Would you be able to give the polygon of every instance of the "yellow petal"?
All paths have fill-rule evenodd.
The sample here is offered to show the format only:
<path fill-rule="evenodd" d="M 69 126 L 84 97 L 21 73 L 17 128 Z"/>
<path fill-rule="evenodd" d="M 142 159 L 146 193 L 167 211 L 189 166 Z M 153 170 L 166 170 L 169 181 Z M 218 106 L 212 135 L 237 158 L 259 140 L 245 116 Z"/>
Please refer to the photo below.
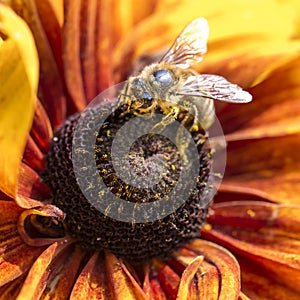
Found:
<path fill-rule="evenodd" d="M 26 24 L 10 9 L 0 4 L 0 31 L 3 41 L 0 47 L 0 80 L 1 84 L 0 95 L 0 150 L 1 154 L 0 167 L 0 189 L 13 198 L 16 192 L 16 185 L 19 167 L 21 157 L 25 147 L 26 139 L 28 133 L 31 126 L 36 100 L 36 92 L 38 80 L 38 59 L 33 38 Z"/>
<path fill-rule="evenodd" d="M 263 2 L 258 0 L 252 1 L 238 1 L 234 0 L 220 1 L 211 1 L 209 4 L 203 1 L 185 0 L 181 1 L 167 0 L 159 2 L 153 14 L 141 22 L 125 37 L 120 42 L 115 49 L 114 58 L 114 62 L 117 72 L 127 68 L 128 72 L 128 65 L 138 57 L 145 54 L 153 54 L 162 49 L 167 50 L 184 26 L 194 18 L 203 17 L 207 18 L 210 28 L 209 44 L 216 41 L 221 38 L 245 37 L 245 42 L 237 45 L 246 51 L 249 48 L 253 48 L 252 44 L 258 45 L 257 37 L 267 37 L 278 41 L 282 41 L 294 36 L 295 28 L 295 20 L 297 13 L 293 6 L 289 3 L 267 0 Z M 232 49 L 222 42 L 218 50 L 214 53 L 215 59 L 226 56 Z"/>

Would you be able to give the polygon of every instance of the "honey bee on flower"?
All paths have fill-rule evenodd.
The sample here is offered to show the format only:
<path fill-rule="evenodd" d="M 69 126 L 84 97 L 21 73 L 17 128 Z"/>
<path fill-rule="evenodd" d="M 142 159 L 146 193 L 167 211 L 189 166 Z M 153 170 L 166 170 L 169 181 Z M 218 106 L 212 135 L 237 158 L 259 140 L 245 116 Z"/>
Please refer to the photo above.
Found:
<path fill-rule="evenodd" d="M 252 96 L 237 85 L 229 82 L 221 76 L 206 74 L 200 74 L 189 68 L 200 62 L 207 50 L 207 41 L 209 33 L 209 28 L 206 19 L 202 18 L 198 18 L 189 23 L 178 36 L 169 50 L 158 63 L 155 63 L 145 67 L 138 76 L 134 76 L 130 77 L 119 98 L 120 103 L 127 103 L 128 109 L 136 114 L 154 113 L 157 108 L 161 110 L 165 116 L 160 125 L 165 126 L 173 122 L 178 116 L 182 109 L 194 116 L 193 124 L 190 130 L 197 130 L 198 121 L 204 129 L 210 128 L 214 121 L 214 100 L 236 103 L 246 103 L 252 101 Z"/>

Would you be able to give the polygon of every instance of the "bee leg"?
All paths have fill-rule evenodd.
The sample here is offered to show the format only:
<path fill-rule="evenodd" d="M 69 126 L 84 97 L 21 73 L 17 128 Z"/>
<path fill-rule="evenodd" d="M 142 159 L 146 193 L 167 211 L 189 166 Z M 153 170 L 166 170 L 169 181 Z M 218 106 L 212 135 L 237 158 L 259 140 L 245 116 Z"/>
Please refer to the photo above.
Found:
<path fill-rule="evenodd" d="M 161 133 L 167 125 L 171 124 L 177 117 L 179 113 L 179 107 L 175 106 L 171 108 L 171 112 L 169 113 L 165 116 L 163 118 L 160 122 L 153 126 L 152 129 L 155 133 Z"/>

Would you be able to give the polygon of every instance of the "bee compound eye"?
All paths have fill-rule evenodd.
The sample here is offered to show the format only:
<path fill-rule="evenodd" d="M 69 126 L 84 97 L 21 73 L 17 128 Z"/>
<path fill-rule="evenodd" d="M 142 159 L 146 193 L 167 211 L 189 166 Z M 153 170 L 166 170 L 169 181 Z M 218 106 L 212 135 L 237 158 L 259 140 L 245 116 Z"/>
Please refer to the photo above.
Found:
<path fill-rule="evenodd" d="M 143 79 L 141 78 L 137 78 L 133 80 L 132 85 L 132 90 L 135 97 L 140 100 L 146 101 L 150 101 L 153 99 L 149 92 L 148 92 Z"/>
<path fill-rule="evenodd" d="M 167 70 L 163 69 L 154 72 L 153 75 L 156 81 L 160 83 L 160 84 L 164 86 L 168 86 L 172 84 L 173 80 L 171 73 Z"/>

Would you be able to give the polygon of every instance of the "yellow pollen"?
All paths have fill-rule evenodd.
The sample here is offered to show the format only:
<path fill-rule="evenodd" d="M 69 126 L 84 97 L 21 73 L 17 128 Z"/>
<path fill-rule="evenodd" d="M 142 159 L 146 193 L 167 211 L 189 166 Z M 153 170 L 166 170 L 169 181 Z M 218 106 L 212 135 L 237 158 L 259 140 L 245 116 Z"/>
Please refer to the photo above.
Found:
<path fill-rule="evenodd" d="M 256 214 L 253 210 L 249 209 L 248 208 L 247 213 L 250 217 L 255 217 Z"/>

